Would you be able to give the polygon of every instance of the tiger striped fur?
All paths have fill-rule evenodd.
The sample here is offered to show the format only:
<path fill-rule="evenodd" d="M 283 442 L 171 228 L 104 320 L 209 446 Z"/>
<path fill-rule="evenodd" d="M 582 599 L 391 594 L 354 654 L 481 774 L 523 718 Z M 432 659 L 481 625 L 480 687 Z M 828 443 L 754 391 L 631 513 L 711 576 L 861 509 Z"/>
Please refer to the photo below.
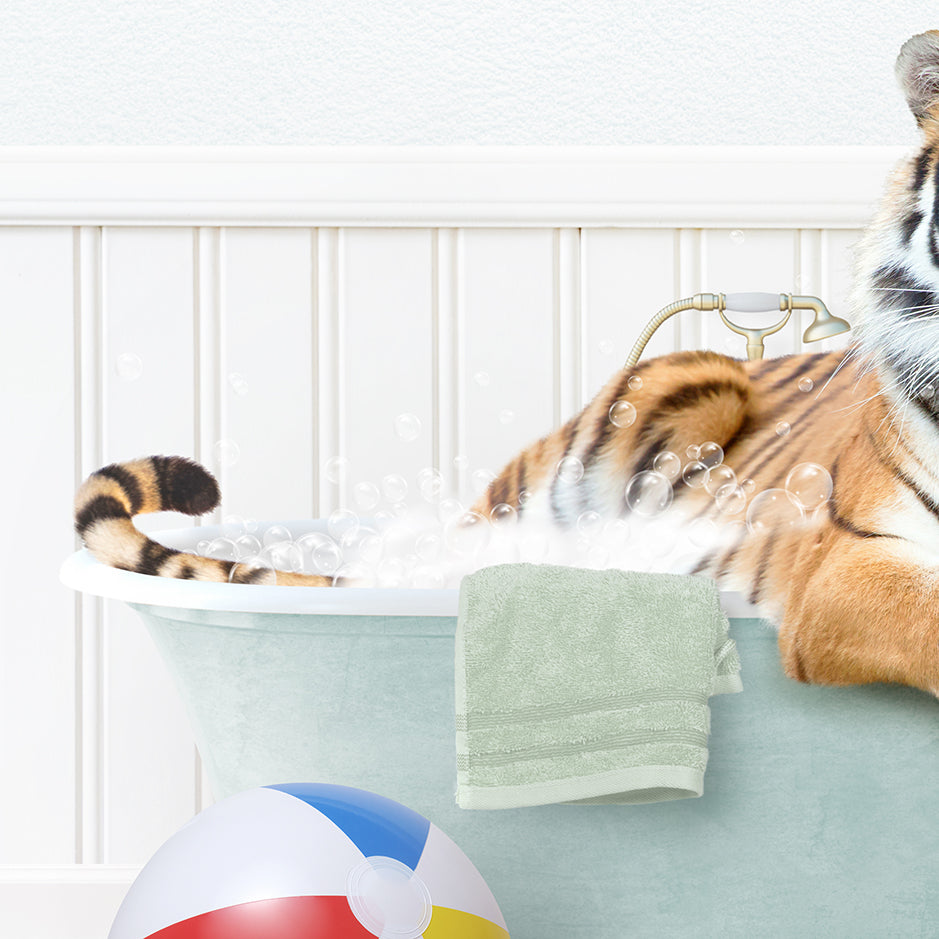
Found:
<path fill-rule="evenodd" d="M 148 538 L 135 527 L 132 520 L 135 515 L 163 511 L 174 511 L 192 515 L 201 515 L 215 508 L 221 498 L 215 478 L 198 464 L 182 457 L 154 456 L 104 467 L 89 476 L 78 490 L 75 500 L 75 528 L 87 547 L 99 560 L 113 567 L 145 574 L 203 581 L 249 583 L 262 572 L 240 566 L 232 573 L 236 562 L 208 558 L 168 548 Z M 277 585 L 330 586 L 331 578 L 277 571 Z"/>
<path fill-rule="evenodd" d="M 859 326 L 857 343 L 849 350 L 744 363 L 710 351 L 681 352 L 648 361 L 613 377 L 583 412 L 521 453 L 504 468 L 474 508 L 485 515 L 502 502 L 517 507 L 521 524 L 540 519 L 565 528 L 587 509 L 615 518 L 629 513 L 623 490 L 632 475 L 651 468 L 655 455 L 666 449 L 683 456 L 689 446 L 715 441 L 739 479 L 753 478 L 756 492 L 781 486 L 792 466 L 808 460 L 827 468 L 833 480 L 833 495 L 803 526 L 751 531 L 736 517 L 721 516 L 710 493 L 676 484 L 672 512 L 686 520 L 713 516 L 726 533 L 717 549 L 701 552 L 690 569 L 746 596 L 779 626 L 779 645 L 786 673 L 801 681 L 843 685 L 881 681 L 899 682 L 939 694 L 939 324 L 939 31 L 912 37 L 901 50 L 896 70 L 924 139 L 921 149 L 901 163 L 890 178 L 882 207 L 859 247 L 852 316 Z M 217 489 L 187 461 L 158 457 L 101 470 L 84 484 L 76 503 L 77 528 L 91 548 L 106 563 L 168 576 L 227 581 L 231 563 L 198 558 L 155 547 L 130 522 L 135 513 L 166 508 L 203 512 L 217 502 Z M 578 486 L 559 486 L 555 467 L 566 456 L 577 456 L 585 468 Z M 638 417 L 630 427 L 618 427 L 609 420 L 610 405 L 623 399 L 635 406 Z M 278 583 L 323 583 L 323 578 L 278 574 Z M 180 495 L 186 484 L 197 483 L 207 494 L 194 502 Z M 798 387 L 799 378 L 811 378 L 815 386 L 809 394 Z M 788 435 L 776 434 L 780 420 L 791 425 Z M 628 387 L 632 374 L 642 378 L 641 388 Z"/>

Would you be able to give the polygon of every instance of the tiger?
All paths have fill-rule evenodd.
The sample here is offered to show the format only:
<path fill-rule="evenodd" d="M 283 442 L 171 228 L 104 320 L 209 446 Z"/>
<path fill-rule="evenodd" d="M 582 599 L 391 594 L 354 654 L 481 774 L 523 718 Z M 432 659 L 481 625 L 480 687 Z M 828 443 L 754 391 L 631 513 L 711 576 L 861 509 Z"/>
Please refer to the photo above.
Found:
<path fill-rule="evenodd" d="M 705 441 L 723 450 L 723 463 L 740 480 L 752 480 L 749 502 L 761 491 L 781 488 L 794 465 L 811 462 L 828 470 L 831 495 L 799 524 L 752 526 L 722 511 L 709 490 L 676 482 L 672 509 L 686 523 L 703 517 L 719 524 L 724 537 L 694 558 L 687 573 L 714 578 L 722 589 L 741 592 L 776 629 L 785 674 L 800 682 L 833 685 L 897 682 L 939 695 L 939 327 L 934 323 L 939 307 L 939 30 L 911 37 L 900 50 L 895 71 L 922 136 L 922 145 L 892 170 L 882 203 L 856 249 L 856 274 L 849 304 L 858 329 L 848 349 L 748 361 L 707 350 L 674 352 L 617 372 L 583 411 L 518 454 L 498 474 L 472 508 L 486 517 L 502 505 L 514 508 L 520 524 L 541 519 L 566 532 L 586 510 L 611 518 L 628 518 L 632 509 L 624 494 L 625 481 L 654 469 L 659 453 L 688 454 Z M 254 571 L 233 572 L 233 563 L 176 551 L 148 539 L 132 523 L 136 514 L 165 510 L 201 515 L 219 504 L 218 484 L 206 470 L 186 458 L 157 456 L 102 468 L 88 478 L 76 494 L 75 527 L 91 551 L 105 563 L 142 573 L 196 580 L 251 582 Z M 278 571 L 277 584 L 330 586 L 330 578 Z M 570 458 L 578 460 L 584 471 L 577 485 L 562 484 L 556 468 Z M 633 423 L 610 421 L 611 407 L 625 401 L 636 410 Z"/>

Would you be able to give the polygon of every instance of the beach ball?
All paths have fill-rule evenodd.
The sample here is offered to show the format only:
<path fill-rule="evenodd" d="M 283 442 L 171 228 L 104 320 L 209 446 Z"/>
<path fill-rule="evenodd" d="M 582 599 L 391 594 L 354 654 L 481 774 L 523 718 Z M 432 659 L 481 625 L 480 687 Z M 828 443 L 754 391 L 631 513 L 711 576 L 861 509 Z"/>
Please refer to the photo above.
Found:
<path fill-rule="evenodd" d="M 108 939 L 372 939 L 509 939 L 497 902 L 480 874 L 456 844 L 429 820 L 397 802 L 360 789 L 334 785 L 301 783 L 257 788 L 234 795 L 206 809 L 170 838 L 143 868 L 120 906 Z"/>

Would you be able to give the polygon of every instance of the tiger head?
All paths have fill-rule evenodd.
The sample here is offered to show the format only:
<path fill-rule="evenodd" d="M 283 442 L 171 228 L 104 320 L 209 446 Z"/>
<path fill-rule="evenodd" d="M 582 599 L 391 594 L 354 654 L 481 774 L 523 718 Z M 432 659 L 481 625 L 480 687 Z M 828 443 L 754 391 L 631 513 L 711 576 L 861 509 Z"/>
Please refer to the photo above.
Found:
<path fill-rule="evenodd" d="M 883 204 L 858 246 L 855 283 L 851 305 L 858 325 L 857 334 L 861 350 L 869 355 L 887 393 L 898 404 L 917 403 L 930 419 L 939 415 L 939 211 L 939 29 L 913 36 L 902 46 L 896 64 L 896 75 L 923 138 L 920 148 L 905 158 L 889 177 Z"/>

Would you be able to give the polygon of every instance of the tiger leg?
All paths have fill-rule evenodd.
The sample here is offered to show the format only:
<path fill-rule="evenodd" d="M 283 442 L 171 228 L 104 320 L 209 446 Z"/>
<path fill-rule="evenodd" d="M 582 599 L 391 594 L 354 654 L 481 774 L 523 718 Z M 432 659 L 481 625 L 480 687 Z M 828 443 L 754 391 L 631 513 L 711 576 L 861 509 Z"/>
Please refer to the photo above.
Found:
<path fill-rule="evenodd" d="M 785 672 L 796 680 L 822 684 L 843 685 L 879 682 L 902 683 L 939 695 L 939 572 L 911 543 L 899 538 L 865 538 L 829 531 L 804 550 L 795 569 L 793 589 L 779 631 L 779 645 Z"/>

